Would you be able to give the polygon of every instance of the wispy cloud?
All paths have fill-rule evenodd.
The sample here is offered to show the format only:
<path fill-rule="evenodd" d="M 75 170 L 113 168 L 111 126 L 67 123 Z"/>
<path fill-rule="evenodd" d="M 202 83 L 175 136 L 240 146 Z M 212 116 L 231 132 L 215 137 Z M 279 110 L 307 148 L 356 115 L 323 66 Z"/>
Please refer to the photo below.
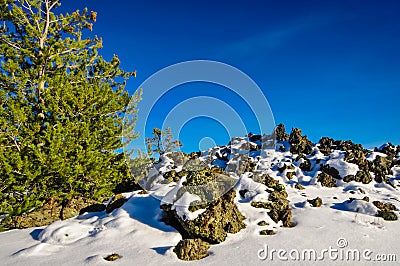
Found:
<path fill-rule="evenodd" d="M 314 14 L 314 15 L 295 20 L 292 21 L 283 25 L 277 25 L 273 27 L 269 26 L 268 29 L 262 31 L 234 42 L 229 43 L 223 49 L 223 54 L 233 54 L 241 56 L 246 56 L 259 53 L 260 52 L 270 52 L 291 41 L 303 33 L 304 33 L 315 28 L 321 27 L 327 24 L 332 18 L 332 16 L 325 14 Z"/>

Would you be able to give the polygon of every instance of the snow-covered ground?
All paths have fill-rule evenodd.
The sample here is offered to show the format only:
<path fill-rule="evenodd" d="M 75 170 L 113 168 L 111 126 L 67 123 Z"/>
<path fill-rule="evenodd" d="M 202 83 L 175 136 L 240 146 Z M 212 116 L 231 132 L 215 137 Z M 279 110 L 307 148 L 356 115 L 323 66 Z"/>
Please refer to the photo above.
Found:
<path fill-rule="evenodd" d="M 236 203 L 240 211 L 246 218 L 245 222 L 247 227 L 236 234 L 230 234 L 225 242 L 211 246 L 208 256 L 200 261 L 186 262 L 179 260 L 172 250 L 182 238 L 176 230 L 160 221 L 161 214 L 159 190 L 152 191 L 148 194 L 139 194 L 139 191 L 123 194 L 129 200 L 120 208 L 109 214 L 104 212 L 88 213 L 63 221 L 56 222 L 46 227 L 11 231 L 0 233 L 0 265 L 107 265 L 111 263 L 117 265 L 261 265 L 279 265 L 286 263 L 297 265 L 319 264 L 324 265 L 361 264 L 376 265 L 379 260 L 392 260 L 384 265 L 400 263 L 399 239 L 400 221 L 386 221 L 375 216 L 378 210 L 371 201 L 391 202 L 400 210 L 400 193 L 398 189 L 400 168 L 394 166 L 392 180 L 396 188 L 384 183 L 339 182 L 337 187 L 332 188 L 322 187 L 316 179 L 320 169 L 313 167 L 314 171 L 304 172 L 296 166 L 292 170 L 295 174 L 291 180 L 286 177 L 286 170 L 282 173 L 275 169 L 286 162 L 294 161 L 289 152 L 278 152 L 267 150 L 262 150 L 258 152 L 257 167 L 285 185 L 293 216 L 294 227 L 285 228 L 271 220 L 266 209 L 252 207 L 250 202 L 266 200 L 269 196 L 261 184 L 254 186 L 243 199 L 237 192 Z M 338 167 L 340 175 L 355 174 L 358 169 L 357 165 L 346 163 L 340 154 L 324 156 L 316 150 L 310 160 L 322 160 L 331 166 Z M 236 185 L 237 190 L 253 187 L 248 173 L 243 173 Z M 320 208 L 313 207 L 306 201 L 320 196 L 323 202 Z M 112 262 L 108 262 L 102 258 L 114 253 L 120 254 L 121 258 Z M 258 233 L 264 229 L 273 229 L 277 234 L 264 236 Z M 306 188 L 302 191 L 294 187 L 299 183 Z M 265 221 L 270 225 L 264 226 L 256 225 L 261 221 Z M 188 200 L 189 196 L 185 195 L 180 201 Z M 361 200 L 365 196 L 369 197 L 369 202 Z M 374 160 L 376 153 L 367 159 Z M 168 168 L 165 163 L 160 169 Z M 359 199 L 350 202 L 349 198 Z M 178 211 L 185 213 L 185 208 Z M 153 198 L 152 193 L 158 195 Z"/>

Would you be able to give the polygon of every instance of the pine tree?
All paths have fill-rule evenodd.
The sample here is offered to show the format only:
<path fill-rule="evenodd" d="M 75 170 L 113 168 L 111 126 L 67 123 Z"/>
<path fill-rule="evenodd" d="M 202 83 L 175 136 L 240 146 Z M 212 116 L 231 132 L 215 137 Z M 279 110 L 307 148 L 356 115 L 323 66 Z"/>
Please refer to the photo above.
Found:
<path fill-rule="evenodd" d="M 83 32 L 92 30 L 93 24 L 97 18 L 97 13 L 86 9 L 64 14 L 55 12 L 60 5 L 60 0 L 0 0 L 0 21 L 2 22 L 0 36 L 0 209 L 0 213 L 12 218 L 39 206 L 50 198 L 57 198 L 65 205 L 72 197 L 81 196 L 96 199 L 108 195 L 119 180 L 126 179 L 127 171 L 124 161 L 122 133 L 124 114 L 136 114 L 136 104 L 140 99 L 140 93 L 132 94 L 133 102 L 125 88 L 127 79 L 135 73 L 120 70 L 120 61 L 116 55 L 110 62 L 98 54 L 102 46 L 102 39 L 97 37 L 83 37 Z M 132 115 L 125 124 L 125 132 L 131 132 L 123 138 L 128 142 L 138 135 L 133 131 L 136 117 Z"/>
<path fill-rule="evenodd" d="M 160 156 L 167 152 L 170 152 L 183 146 L 183 145 L 180 140 L 174 140 L 173 134 L 172 133 L 170 127 L 168 127 L 164 130 L 162 130 L 158 128 L 154 128 L 152 132 L 153 137 L 151 138 L 146 138 L 146 143 L 148 147 L 148 153 L 151 154 L 156 153 Z"/>

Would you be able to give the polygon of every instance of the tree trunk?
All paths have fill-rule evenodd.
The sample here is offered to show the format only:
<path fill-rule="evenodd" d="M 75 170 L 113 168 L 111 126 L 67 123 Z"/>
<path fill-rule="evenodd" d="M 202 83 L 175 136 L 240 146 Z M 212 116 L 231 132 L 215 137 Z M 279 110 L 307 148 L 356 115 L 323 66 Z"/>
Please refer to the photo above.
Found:
<path fill-rule="evenodd" d="M 59 216 L 60 220 L 64 220 L 64 210 L 66 206 L 67 206 L 70 201 L 69 199 L 64 199 L 61 204 L 61 208 Z"/>

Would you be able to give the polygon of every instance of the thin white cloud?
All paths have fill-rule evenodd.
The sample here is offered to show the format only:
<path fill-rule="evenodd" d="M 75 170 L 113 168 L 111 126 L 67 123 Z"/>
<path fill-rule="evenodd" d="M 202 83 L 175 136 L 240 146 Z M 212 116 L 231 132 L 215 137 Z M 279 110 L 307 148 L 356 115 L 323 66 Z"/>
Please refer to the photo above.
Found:
<path fill-rule="evenodd" d="M 230 43 L 223 49 L 223 53 L 232 55 L 233 54 L 241 56 L 247 56 L 255 53 L 272 51 L 278 48 L 282 45 L 291 41 L 298 36 L 312 29 L 322 27 L 332 20 L 332 16 L 325 14 L 317 14 L 293 21 L 284 25 L 279 25 L 263 31 L 251 36 L 248 36 L 240 40 Z"/>

